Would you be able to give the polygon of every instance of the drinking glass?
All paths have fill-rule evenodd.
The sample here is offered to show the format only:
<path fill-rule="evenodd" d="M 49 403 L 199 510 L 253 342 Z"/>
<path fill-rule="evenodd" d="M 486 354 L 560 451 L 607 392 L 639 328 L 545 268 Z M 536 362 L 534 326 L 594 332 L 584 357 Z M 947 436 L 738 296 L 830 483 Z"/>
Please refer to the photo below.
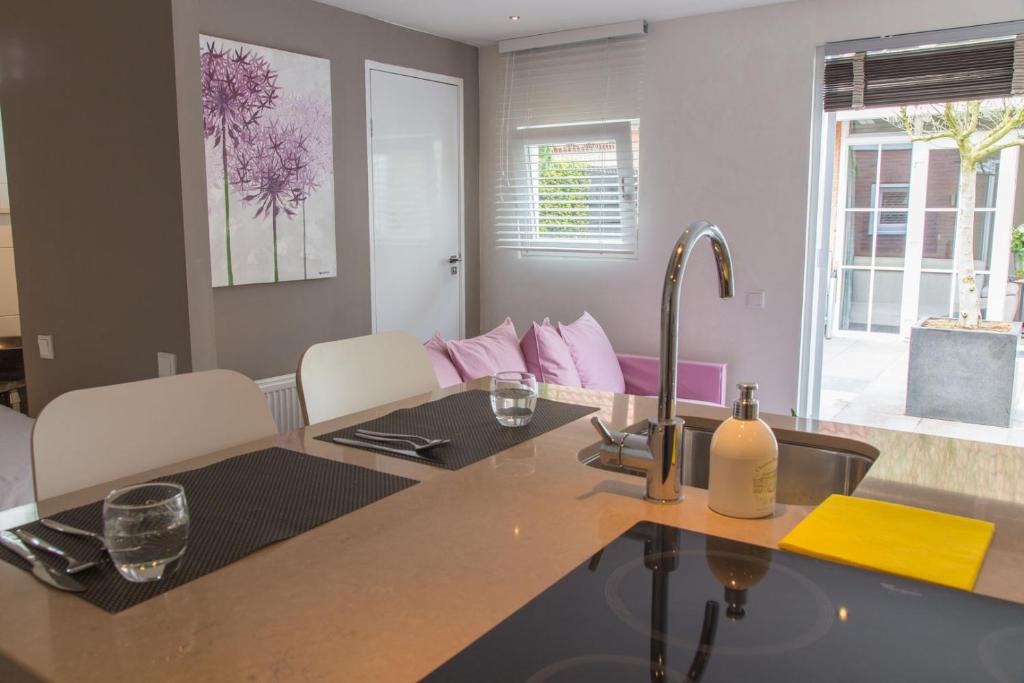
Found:
<path fill-rule="evenodd" d="M 518 427 L 527 425 L 531 421 L 535 408 L 538 394 L 536 378 L 528 372 L 514 371 L 498 372 L 492 379 L 490 393 L 492 409 L 497 420 L 502 425 L 508 427 Z"/>
<path fill-rule="evenodd" d="M 183 555 L 186 549 L 190 519 L 188 507 L 183 487 L 173 483 L 147 483 L 128 487 L 112 491 L 105 499 L 103 509 L 104 537 L 114 564 L 124 578 L 133 582 L 147 582 L 161 579 L 167 566 Z"/>

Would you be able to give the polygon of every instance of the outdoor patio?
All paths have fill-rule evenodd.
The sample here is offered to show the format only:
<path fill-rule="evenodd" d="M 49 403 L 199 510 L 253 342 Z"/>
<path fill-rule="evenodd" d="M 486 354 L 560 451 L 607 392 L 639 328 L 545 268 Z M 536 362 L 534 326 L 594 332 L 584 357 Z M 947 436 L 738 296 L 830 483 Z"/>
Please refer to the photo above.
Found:
<path fill-rule="evenodd" d="M 1014 418 L 1010 428 L 1006 428 L 913 417 L 904 414 L 904 408 L 909 352 L 909 342 L 896 335 L 870 334 L 844 334 L 825 341 L 820 410 L 820 419 L 883 428 L 1012 445 L 1024 447 L 1024 360 L 1018 352 L 1015 392 Z"/>

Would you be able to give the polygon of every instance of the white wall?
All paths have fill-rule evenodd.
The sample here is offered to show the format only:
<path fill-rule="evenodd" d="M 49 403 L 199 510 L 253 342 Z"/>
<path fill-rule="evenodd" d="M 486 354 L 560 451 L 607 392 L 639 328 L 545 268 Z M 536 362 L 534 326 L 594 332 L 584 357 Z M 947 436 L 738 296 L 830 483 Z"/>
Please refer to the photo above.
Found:
<path fill-rule="evenodd" d="M 796 405 L 797 393 L 815 57 L 816 46 L 828 42 L 1018 19 L 1024 14 L 1023 0 L 989 0 L 971 4 L 958 0 L 808 0 L 758 8 L 652 23 L 641 125 L 641 233 L 638 259 L 622 261 L 529 257 L 493 248 L 493 181 L 497 149 L 497 113 L 502 91 L 503 65 L 494 47 L 480 50 L 482 330 L 491 328 L 508 314 L 521 332 L 530 321 L 548 316 L 568 322 L 586 308 L 601 321 L 619 352 L 657 353 L 661 283 L 671 246 L 686 223 L 700 218 L 714 221 L 724 230 L 733 253 L 738 289 L 734 300 L 718 300 L 710 250 L 703 246 L 690 262 L 683 289 L 681 358 L 729 363 L 730 382 L 759 381 L 764 409 L 785 414 Z M 745 309 L 744 292 L 766 290 L 766 310 Z"/>

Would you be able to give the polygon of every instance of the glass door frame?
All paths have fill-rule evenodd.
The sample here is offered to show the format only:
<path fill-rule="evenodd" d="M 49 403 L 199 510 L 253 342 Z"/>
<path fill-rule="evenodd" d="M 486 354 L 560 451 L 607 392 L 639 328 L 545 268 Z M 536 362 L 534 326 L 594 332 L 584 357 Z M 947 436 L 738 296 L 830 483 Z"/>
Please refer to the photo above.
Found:
<path fill-rule="evenodd" d="M 819 413 L 824 342 L 834 321 L 830 252 L 830 218 L 834 210 L 831 183 L 836 146 L 835 124 L 838 113 L 824 111 L 822 105 L 824 94 L 823 72 L 826 58 L 858 52 L 916 47 L 927 44 L 942 44 L 1016 35 L 1024 32 L 1024 21 L 1012 21 L 891 36 L 818 44 L 814 50 L 814 76 L 807 104 L 811 109 L 808 172 L 805 183 L 807 204 L 804 249 L 803 298 L 801 313 L 799 367 L 796 402 L 796 414 L 813 420 Z M 912 278 L 905 272 L 905 281 Z"/>

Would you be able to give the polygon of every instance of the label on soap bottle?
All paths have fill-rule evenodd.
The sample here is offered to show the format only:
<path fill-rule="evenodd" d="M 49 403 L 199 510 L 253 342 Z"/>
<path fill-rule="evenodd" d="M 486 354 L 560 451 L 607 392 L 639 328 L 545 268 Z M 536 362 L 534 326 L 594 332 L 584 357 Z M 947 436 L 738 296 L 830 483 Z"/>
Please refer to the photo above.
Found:
<path fill-rule="evenodd" d="M 753 475 L 753 491 L 754 495 L 760 502 L 768 507 L 768 514 L 770 514 L 775 502 L 776 496 L 777 474 L 777 458 L 770 458 L 755 467 Z"/>

